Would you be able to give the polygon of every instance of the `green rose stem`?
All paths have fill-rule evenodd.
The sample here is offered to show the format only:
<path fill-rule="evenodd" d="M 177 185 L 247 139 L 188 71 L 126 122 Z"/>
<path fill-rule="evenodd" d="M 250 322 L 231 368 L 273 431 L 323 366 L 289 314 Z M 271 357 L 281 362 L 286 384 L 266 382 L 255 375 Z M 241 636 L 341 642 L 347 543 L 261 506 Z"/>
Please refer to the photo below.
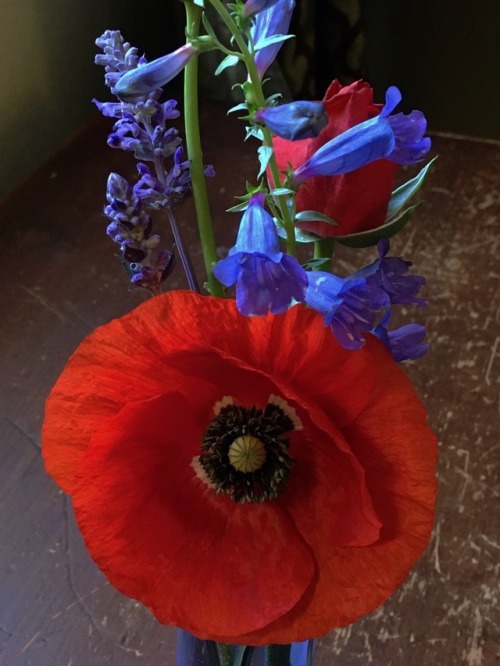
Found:
<path fill-rule="evenodd" d="M 252 100 L 258 108 L 262 108 L 266 107 L 266 100 L 263 91 L 262 84 L 255 63 L 253 56 L 250 52 L 242 36 L 241 32 L 229 12 L 220 0 L 210 0 L 211 4 L 218 13 L 228 28 L 240 50 L 244 60 L 253 90 L 254 99 Z M 277 196 L 282 218 L 287 237 L 287 252 L 292 256 L 296 257 L 296 245 L 294 224 L 289 213 L 286 196 Z M 269 161 L 269 166 L 275 187 L 280 187 L 281 183 L 280 173 L 277 165 L 274 150 Z M 272 132 L 265 125 L 262 129 L 264 140 L 264 145 L 273 149 Z"/>
<path fill-rule="evenodd" d="M 322 238 L 314 242 L 314 259 L 325 259 L 324 263 L 318 268 L 324 271 L 330 271 L 332 267 L 332 263 L 334 248 L 335 243 L 334 238 Z"/>
<path fill-rule="evenodd" d="M 218 259 L 203 164 L 203 157 L 200 134 L 199 121 L 198 88 L 198 56 L 190 60 L 185 67 L 184 88 L 184 113 L 187 154 L 190 161 L 191 182 L 202 251 L 207 278 L 207 289 L 214 296 L 224 296 L 224 290 L 213 274 L 213 268 Z M 202 13 L 202 9 L 189 0 L 184 0 L 188 38 L 196 38 L 199 34 L 199 29 Z"/>

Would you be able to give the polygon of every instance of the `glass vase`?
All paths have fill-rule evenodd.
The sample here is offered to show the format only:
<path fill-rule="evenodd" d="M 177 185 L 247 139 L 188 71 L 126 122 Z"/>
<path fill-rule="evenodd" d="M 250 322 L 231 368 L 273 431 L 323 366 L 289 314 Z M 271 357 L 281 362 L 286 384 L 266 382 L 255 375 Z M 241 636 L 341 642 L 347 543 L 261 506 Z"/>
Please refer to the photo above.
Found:
<path fill-rule="evenodd" d="M 207 640 L 198 639 L 184 630 L 178 629 L 177 634 L 177 655 L 176 666 L 313 666 L 314 660 L 316 643 L 314 639 L 302 642 L 285 645 L 270 645 L 262 647 L 230 645 Z"/>

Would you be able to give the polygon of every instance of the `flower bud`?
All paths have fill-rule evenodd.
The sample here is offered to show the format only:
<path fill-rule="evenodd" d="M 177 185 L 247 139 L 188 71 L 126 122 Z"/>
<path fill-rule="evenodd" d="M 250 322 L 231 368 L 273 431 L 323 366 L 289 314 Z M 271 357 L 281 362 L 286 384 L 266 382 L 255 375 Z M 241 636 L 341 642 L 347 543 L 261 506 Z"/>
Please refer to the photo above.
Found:
<path fill-rule="evenodd" d="M 328 117 L 324 106 L 322 102 L 302 101 L 298 101 L 287 104 L 284 104 L 276 107 L 261 109 L 255 113 L 254 119 L 267 125 L 277 136 L 291 141 L 308 138 L 316 137 L 328 123 Z"/>
<path fill-rule="evenodd" d="M 160 88 L 177 76 L 193 56 L 197 53 L 197 49 L 191 44 L 186 44 L 175 51 L 125 73 L 118 81 L 114 87 L 114 93 L 122 100 L 128 102 L 138 101 L 146 97 L 152 92 Z"/>

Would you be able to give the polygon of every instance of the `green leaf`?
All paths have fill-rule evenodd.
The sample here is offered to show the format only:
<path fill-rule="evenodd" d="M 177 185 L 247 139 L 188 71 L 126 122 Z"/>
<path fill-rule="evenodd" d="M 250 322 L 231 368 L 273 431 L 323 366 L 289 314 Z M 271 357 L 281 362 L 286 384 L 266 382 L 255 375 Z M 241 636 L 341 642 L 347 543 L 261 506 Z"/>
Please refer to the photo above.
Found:
<path fill-rule="evenodd" d="M 295 218 L 296 222 L 315 221 L 319 221 L 336 226 L 340 223 L 327 216 L 317 211 L 308 210 L 306 211 L 302 211 L 297 214 Z"/>
<path fill-rule="evenodd" d="M 377 228 L 362 232 L 343 236 L 336 236 L 335 240 L 341 244 L 346 246 L 359 248 L 364 247 L 368 247 L 376 245 L 379 239 L 384 238 L 390 238 L 402 229 L 409 221 L 420 204 L 421 203 L 417 203 L 402 212 L 398 215 Z"/>
<path fill-rule="evenodd" d="M 274 35 L 272 36 L 261 40 L 256 44 L 255 49 L 256 52 L 264 48 L 273 44 L 282 42 L 289 39 L 293 37 L 293 35 Z"/>
<path fill-rule="evenodd" d="M 216 76 L 220 75 L 224 70 L 235 65 L 239 63 L 239 58 L 233 55 L 229 55 L 224 58 L 215 71 Z"/>
<path fill-rule="evenodd" d="M 311 243 L 321 239 L 320 237 L 314 234 L 307 232 L 305 232 L 300 229 L 296 227 L 295 230 L 295 238 L 297 242 L 302 243 Z M 285 239 L 287 238 L 286 232 L 283 226 L 281 226 L 275 219 L 275 223 L 279 237 Z"/>
<path fill-rule="evenodd" d="M 235 112 L 242 111 L 248 112 L 247 104 L 243 102 L 232 107 L 227 111 L 227 115 L 228 114 Z"/>
<path fill-rule="evenodd" d="M 388 205 L 387 218 L 386 222 L 390 220 L 401 211 L 410 199 L 419 189 L 423 183 L 431 167 L 438 157 L 434 157 L 419 173 L 416 177 L 405 183 L 396 189 L 392 194 Z"/>
<path fill-rule="evenodd" d="M 248 202 L 247 200 L 243 202 L 227 209 L 226 208 L 226 212 L 240 212 L 245 210 L 248 206 Z"/>
<path fill-rule="evenodd" d="M 277 196 L 290 195 L 294 194 L 294 190 L 292 190 L 288 188 L 281 187 L 270 191 L 270 195 Z"/>
<path fill-rule="evenodd" d="M 260 164 L 260 170 L 257 177 L 259 178 L 266 170 L 268 163 L 271 158 L 273 154 L 273 148 L 268 146 L 261 146 L 258 150 L 258 156 Z"/>

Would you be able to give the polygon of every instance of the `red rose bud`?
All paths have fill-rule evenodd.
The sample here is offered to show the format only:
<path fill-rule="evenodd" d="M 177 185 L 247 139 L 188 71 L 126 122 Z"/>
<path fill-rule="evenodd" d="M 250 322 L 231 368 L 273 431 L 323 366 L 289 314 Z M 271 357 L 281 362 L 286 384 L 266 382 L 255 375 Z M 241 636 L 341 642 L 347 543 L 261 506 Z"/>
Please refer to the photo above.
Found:
<path fill-rule="evenodd" d="M 186 44 L 175 51 L 127 72 L 119 79 L 114 88 L 114 93 L 121 99 L 127 102 L 137 101 L 146 97 L 152 92 L 160 88 L 177 76 L 193 56 L 197 53 L 197 49 L 191 44 Z"/>
<path fill-rule="evenodd" d="M 276 107 L 261 109 L 254 114 L 254 119 L 265 124 L 279 137 L 292 141 L 308 138 L 316 137 L 328 123 L 328 117 L 323 103 L 319 102 L 305 101 L 298 101 L 287 104 L 284 104 Z"/>
<path fill-rule="evenodd" d="M 411 163 L 422 157 L 430 148 L 430 140 L 424 136 L 426 120 L 421 113 L 389 115 L 400 100 L 399 90 L 389 88 L 385 107 L 373 103 L 373 89 L 361 80 L 344 88 L 335 80 L 327 91 L 323 100 L 328 116 L 328 124 L 317 137 L 294 143 L 280 138 L 275 138 L 274 145 L 279 169 L 286 170 L 291 162 L 298 181 L 308 178 L 306 186 L 299 189 L 296 200 L 297 211 L 316 210 L 335 220 L 338 226 L 319 221 L 304 221 L 297 224 L 301 229 L 326 237 L 346 235 L 375 228 L 383 224 L 394 184 L 397 162 Z M 346 141 L 338 136 L 350 130 Z"/>

